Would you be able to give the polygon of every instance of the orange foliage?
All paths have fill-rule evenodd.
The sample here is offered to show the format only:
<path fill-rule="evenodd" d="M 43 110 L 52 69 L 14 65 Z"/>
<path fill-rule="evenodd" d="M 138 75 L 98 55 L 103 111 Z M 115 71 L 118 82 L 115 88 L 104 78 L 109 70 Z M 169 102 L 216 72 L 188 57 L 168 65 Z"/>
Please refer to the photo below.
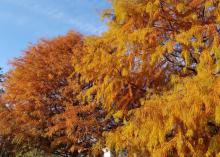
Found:
<path fill-rule="evenodd" d="M 28 143 L 33 147 L 32 143 L 41 148 L 50 150 L 50 146 L 57 151 L 61 151 L 63 149 L 72 152 L 89 148 L 92 142 L 91 141 L 97 133 L 95 114 L 95 106 L 89 102 L 81 102 L 79 95 L 82 90 L 88 86 L 85 81 L 80 79 L 80 74 L 75 72 L 74 66 L 72 66 L 71 58 L 76 61 L 79 61 L 82 56 L 83 37 L 77 33 L 71 32 L 64 36 L 49 40 L 42 40 L 36 45 L 29 47 L 21 58 L 16 59 L 12 62 L 13 68 L 7 75 L 7 80 L 4 85 L 6 89 L 4 96 L 4 98 L 10 109 L 10 114 L 6 114 L 7 119 L 12 119 L 10 130 L 13 135 L 13 140 L 15 144 Z"/>

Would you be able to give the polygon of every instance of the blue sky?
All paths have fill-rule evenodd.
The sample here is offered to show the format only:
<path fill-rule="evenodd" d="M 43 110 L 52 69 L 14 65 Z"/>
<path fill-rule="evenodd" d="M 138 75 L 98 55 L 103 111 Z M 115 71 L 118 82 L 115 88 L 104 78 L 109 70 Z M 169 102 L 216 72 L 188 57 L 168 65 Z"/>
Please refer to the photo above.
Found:
<path fill-rule="evenodd" d="M 31 43 L 35 43 L 41 38 L 49 38 L 64 34 L 70 30 L 75 30 L 83 34 L 89 35 L 94 34 L 100 34 L 107 29 L 105 23 L 101 20 L 100 15 L 102 10 L 111 6 L 106 0 L 0 0 L 0 67 L 4 67 L 4 71 L 7 71 L 9 67 L 7 63 L 15 57 L 18 57 L 22 55 L 22 51 Z"/>

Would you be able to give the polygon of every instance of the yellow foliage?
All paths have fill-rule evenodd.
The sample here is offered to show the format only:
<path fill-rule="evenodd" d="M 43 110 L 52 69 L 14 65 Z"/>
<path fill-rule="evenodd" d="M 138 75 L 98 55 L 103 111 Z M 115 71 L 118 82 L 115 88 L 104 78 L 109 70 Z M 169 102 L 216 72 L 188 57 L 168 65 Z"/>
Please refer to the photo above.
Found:
<path fill-rule="evenodd" d="M 219 91 L 214 90 L 216 87 L 216 81 L 220 81 L 220 78 L 211 76 L 213 74 L 202 75 L 203 71 L 193 78 L 178 79 L 177 77 L 175 82 L 174 80 L 175 87 L 166 92 L 161 95 L 157 95 L 145 101 L 142 107 L 133 111 L 133 115 L 135 115 L 125 126 L 118 128 L 115 132 L 107 134 L 107 143 L 111 145 L 116 144 L 122 149 L 127 148 L 131 153 L 133 152 L 145 153 L 150 152 L 151 156 L 161 156 L 169 152 L 172 148 L 176 148 L 178 156 L 185 156 L 186 149 L 190 150 L 189 154 L 200 156 L 203 154 L 217 153 L 218 149 L 215 145 L 214 140 L 218 137 L 209 138 L 207 137 L 204 139 L 203 134 L 206 133 L 210 134 L 210 130 L 203 130 L 209 120 L 212 119 L 213 114 L 216 114 L 216 123 L 218 123 L 219 110 L 216 105 L 219 104 L 220 98 L 218 97 Z M 210 141 L 210 145 L 204 144 L 204 140 L 206 140 Z M 201 145 L 207 149 L 201 149 Z M 133 148 L 140 148 L 134 151 Z M 207 71 L 209 66 L 206 66 Z M 145 149 L 140 149 L 145 146 Z M 213 127 L 208 129 L 214 129 Z M 195 143 L 192 141 L 198 141 Z M 209 148 L 209 151 L 205 151 Z"/>

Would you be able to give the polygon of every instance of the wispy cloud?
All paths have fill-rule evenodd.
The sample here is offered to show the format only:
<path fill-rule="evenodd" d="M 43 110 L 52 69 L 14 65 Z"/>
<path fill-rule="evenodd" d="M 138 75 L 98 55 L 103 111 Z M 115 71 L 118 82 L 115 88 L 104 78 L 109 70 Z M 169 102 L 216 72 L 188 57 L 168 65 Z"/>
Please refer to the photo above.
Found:
<path fill-rule="evenodd" d="M 50 3 L 53 4 L 53 1 L 49 0 L 41 1 L 42 0 L 35 1 L 37 0 L 18 0 L 20 1 L 14 0 L 2 0 L 11 4 L 16 5 L 32 12 L 48 18 L 52 20 L 56 20 L 56 21 L 67 25 L 71 25 L 74 29 L 76 29 L 81 32 L 87 34 L 101 34 L 106 29 L 105 26 L 101 25 L 100 26 L 95 23 L 92 23 L 91 21 L 83 19 L 84 14 L 85 15 L 90 13 L 87 12 L 86 14 L 86 10 L 82 11 L 76 9 L 79 7 L 83 7 L 85 5 L 85 1 L 79 0 L 72 1 L 68 0 L 64 0 L 63 3 L 66 3 L 67 6 L 70 5 L 73 7 L 72 9 L 77 11 L 72 11 L 74 12 L 73 14 L 75 15 L 72 15 L 63 9 L 58 6 L 50 5 Z M 86 2 L 86 3 L 90 3 L 90 5 L 94 7 L 93 5 L 96 4 L 100 4 L 100 1 L 95 0 L 91 0 Z M 48 3 L 44 2 L 48 1 Z M 79 5 L 81 6 L 76 6 Z"/>

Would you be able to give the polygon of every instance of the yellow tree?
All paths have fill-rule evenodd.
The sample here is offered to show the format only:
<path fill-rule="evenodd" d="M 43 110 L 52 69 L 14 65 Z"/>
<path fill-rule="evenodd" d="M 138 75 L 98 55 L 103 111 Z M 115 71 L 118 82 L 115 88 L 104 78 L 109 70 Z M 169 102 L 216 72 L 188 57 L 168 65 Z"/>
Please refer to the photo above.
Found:
<path fill-rule="evenodd" d="M 128 150 L 129 156 L 136 154 L 139 156 L 184 156 L 214 156 L 218 154 L 220 149 L 218 145 L 219 141 L 219 82 L 220 78 L 212 75 L 213 66 L 213 62 L 209 63 L 203 60 L 212 59 L 208 56 L 204 55 L 202 60 L 203 62 L 198 66 L 204 70 L 199 71 L 197 76 L 184 78 L 177 76 L 173 76 L 171 83 L 173 87 L 169 90 L 165 91 L 161 94 L 146 95 L 146 98 L 141 100 L 142 106 L 138 109 L 134 110 L 129 113 L 132 117 L 131 120 L 122 127 L 111 133 L 106 134 L 107 138 L 107 143 L 111 148 L 115 148 L 117 151 Z"/>
<path fill-rule="evenodd" d="M 159 0 L 112 0 L 113 9 L 106 10 L 105 14 L 110 20 L 109 25 L 109 29 L 105 36 L 109 35 L 112 40 L 104 39 L 103 41 L 112 46 L 114 51 L 111 56 L 119 56 L 125 59 L 114 58 L 114 62 L 121 62 L 117 65 L 125 65 L 126 73 L 130 77 L 135 73 L 142 74 L 131 78 L 132 82 L 138 80 L 142 83 L 142 87 L 146 92 L 142 93 L 146 96 L 133 97 L 137 102 L 143 100 L 142 105 L 139 109 L 129 112 L 129 117 L 131 117 L 131 121 L 115 131 L 106 135 L 108 145 L 119 150 L 128 150 L 130 156 L 136 153 L 140 156 L 188 156 L 202 156 L 205 154 L 208 156 L 218 155 L 219 149 L 216 144 L 219 140 L 218 121 L 214 117 L 218 116 L 219 95 L 218 90 L 219 56 L 219 0 L 209 0 L 205 1 L 199 0 L 187 1 L 171 0 L 167 1 Z M 103 63 L 107 69 L 110 62 Z M 135 65 L 139 65 L 139 68 L 132 70 Z M 109 92 L 100 92 L 103 94 L 109 94 Z M 116 66 L 121 70 L 124 70 L 120 66 Z M 128 62 L 131 57 L 133 62 Z M 110 83 L 115 77 L 110 78 Z M 115 102 L 121 102 L 117 98 Z M 172 75 L 176 75 L 174 80 Z M 110 103 L 103 102 L 105 105 Z M 113 90 L 114 93 L 118 91 Z"/>

